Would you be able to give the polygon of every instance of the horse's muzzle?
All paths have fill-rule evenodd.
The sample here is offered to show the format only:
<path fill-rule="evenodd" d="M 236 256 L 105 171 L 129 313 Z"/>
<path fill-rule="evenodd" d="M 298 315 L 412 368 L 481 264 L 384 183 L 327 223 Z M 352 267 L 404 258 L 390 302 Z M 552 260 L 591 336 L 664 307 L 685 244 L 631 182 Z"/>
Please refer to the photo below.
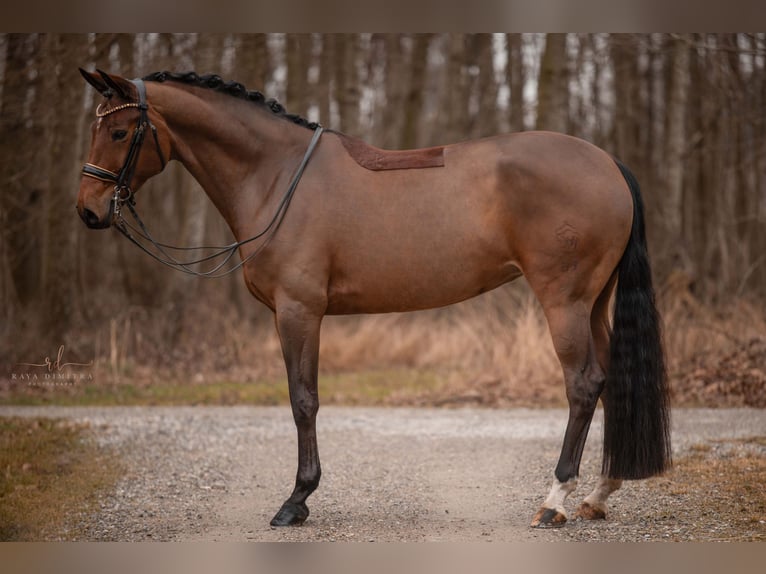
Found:
<path fill-rule="evenodd" d="M 111 226 L 112 218 L 112 210 L 111 207 L 105 218 L 101 218 L 89 209 L 84 207 L 78 210 L 79 215 L 88 228 L 93 229 L 105 229 Z"/>

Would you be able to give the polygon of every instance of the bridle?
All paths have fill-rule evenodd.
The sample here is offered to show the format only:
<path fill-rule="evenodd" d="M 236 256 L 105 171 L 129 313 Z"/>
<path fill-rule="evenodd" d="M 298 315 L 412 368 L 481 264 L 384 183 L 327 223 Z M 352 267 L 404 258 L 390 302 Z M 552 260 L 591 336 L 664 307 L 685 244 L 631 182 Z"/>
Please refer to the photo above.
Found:
<path fill-rule="evenodd" d="M 145 84 L 142 79 L 135 79 L 131 82 L 137 87 L 139 101 L 126 103 L 102 111 L 100 104 L 95 114 L 100 118 L 125 109 L 138 108 L 140 113 L 127 156 L 119 174 L 88 162 L 82 167 L 82 175 L 115 184 L 110 207 L 112 225 L 140 249 L 159 262 L 184 273 L 200 277 L 215 278 L 226 276 L 242 267 L 265 247 L 280 225 L 304 171 L 318 143 L 323 130 L 322 126 L 317 126 L 307 149 L 291 180 L 287 190 L 281 200 L 273 217 L 263 230 L 252 237 L 224 246 L 176 247 L 156 241 L 151 235 L 136 211 L 134 195 L 131 184 L 147 127 L 151 130 L 163 170 L 166 163 L 159 141 L 156 128 L 149 118 Z M 240 262 L 226 270 L 222 270 L 240 247 L 268 235 L 262 244 Z M 212 254 L 189 261 L 179 261 L 166 250 L 185 251 L 216 250 Z M 191 266 L 215 260 L 222 257 L 222 261 L 209 270 L 201 272 L 191 268 Z M 131 225 L 122 215 L 122 206 L 127 207 L 138 228 Z M 134 234 L 151 244 L 157 252 L 150 251 Z"/>
<path fill-rule="evenodd" d="M 134 204 L 131 184 L 137 164 L 139 154 L 147 128 L 151 130 L 159 158 L 163 170 L 166 163 L 159 141 L 156 126 L 149 120 L 145 85 L 142 79 L 136 79 L 131 82 L 136 86 L 138 94 L 138 102 L 131 102 L 102 110 L 102 104 L 97 109 L 96 114 L 98 118 L 102 118 L 125 109 L 137 108 L 140 112 L 127 155 L 119 174 L 94 164 L 86 163 L 82 169 L 82 175 L 115 184 L 111 207 L 113 218 L 119 219 L 121 215 L 121 208 L 125 203 Z"/>

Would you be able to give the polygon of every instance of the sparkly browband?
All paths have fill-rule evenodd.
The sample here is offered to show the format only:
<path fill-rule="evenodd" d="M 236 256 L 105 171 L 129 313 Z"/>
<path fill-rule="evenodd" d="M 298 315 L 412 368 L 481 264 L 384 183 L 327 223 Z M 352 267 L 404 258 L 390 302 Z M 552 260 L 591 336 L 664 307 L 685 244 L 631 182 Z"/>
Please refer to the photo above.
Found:
<path fill-rule="evenodd" d="M 108 109 L 104 111 L 101 110 L 101 103 L 97 108 L 96 112 L 96 116 L 100 118 L 116 112 L 127 108 L 134 107 L 138 108 L 142 105 L 137 102 L 130 102 Z"/>

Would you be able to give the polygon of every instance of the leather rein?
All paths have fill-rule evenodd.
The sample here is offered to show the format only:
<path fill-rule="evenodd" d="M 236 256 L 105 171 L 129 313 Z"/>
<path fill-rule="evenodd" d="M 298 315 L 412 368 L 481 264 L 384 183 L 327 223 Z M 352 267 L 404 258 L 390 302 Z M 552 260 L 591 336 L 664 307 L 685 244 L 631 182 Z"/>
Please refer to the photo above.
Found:
<path fill-rule="evenodd" d="M 264 229 L 252 237 L 223 246 L 177 247 L 159 242 L 153 238 L 135 209 L 135 199 L 131 184 L 140 151 L 147 128 L 151 129 L 163 170 L 166 164 L 159 142 L 156 128 L 149 118 L 144 80 L 134 79 L 132 83 L 137 87 L 139 101 L 127 103 L 102 111 L 100 105 L 96 113 L 98 118 L 129 108 L 139 108 L 140 114 L 127 155 L 119 174 L 88 162 L 82 167 L 82 175 L 115 184 L 110 207 L 112 214 L 112 225 L 130 241 L 158 262 L 184 273 L 205 278 L 217 278 L 226 276 L 242 267 L 260 252 L 277 230 L 282 221 L 303 173 L 317 145 L 323 130 L 321 126 L 317 127 L 301 162 L 294 173 L 287 190 L 281 200 L 273 217 Z M 258 248 L 237 264 L 227 269 L 222 270 L 240 247 L 261 238 L 268 234 L 268 238 Z M 189 261 L 179 261 L 167 251 L 196 251 L 215 250 L 212 254 Z M 197 271 L 190 266 L 216 260 L 222 257 L 222 261 L 207 271 Z M 126 206 L 139 228 L 130 224 L 123 216 L 122 210 Z M 153 245 L 154 252 L 134 235 Z"/>

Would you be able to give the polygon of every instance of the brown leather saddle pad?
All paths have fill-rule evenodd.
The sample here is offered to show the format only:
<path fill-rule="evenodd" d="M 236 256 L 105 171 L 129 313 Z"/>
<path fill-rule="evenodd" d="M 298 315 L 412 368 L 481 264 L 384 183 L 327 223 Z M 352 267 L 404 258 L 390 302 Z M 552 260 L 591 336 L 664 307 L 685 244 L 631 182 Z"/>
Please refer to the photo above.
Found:
<path fill-rule="evenodd" d="M 443 167 L 444 161 L 443 146 L 411 150 L 386 150 L 372 146 L 360 140 L 341 133 L 335 132 L 349 154 L 360 166 L 373 171 Z"/>

